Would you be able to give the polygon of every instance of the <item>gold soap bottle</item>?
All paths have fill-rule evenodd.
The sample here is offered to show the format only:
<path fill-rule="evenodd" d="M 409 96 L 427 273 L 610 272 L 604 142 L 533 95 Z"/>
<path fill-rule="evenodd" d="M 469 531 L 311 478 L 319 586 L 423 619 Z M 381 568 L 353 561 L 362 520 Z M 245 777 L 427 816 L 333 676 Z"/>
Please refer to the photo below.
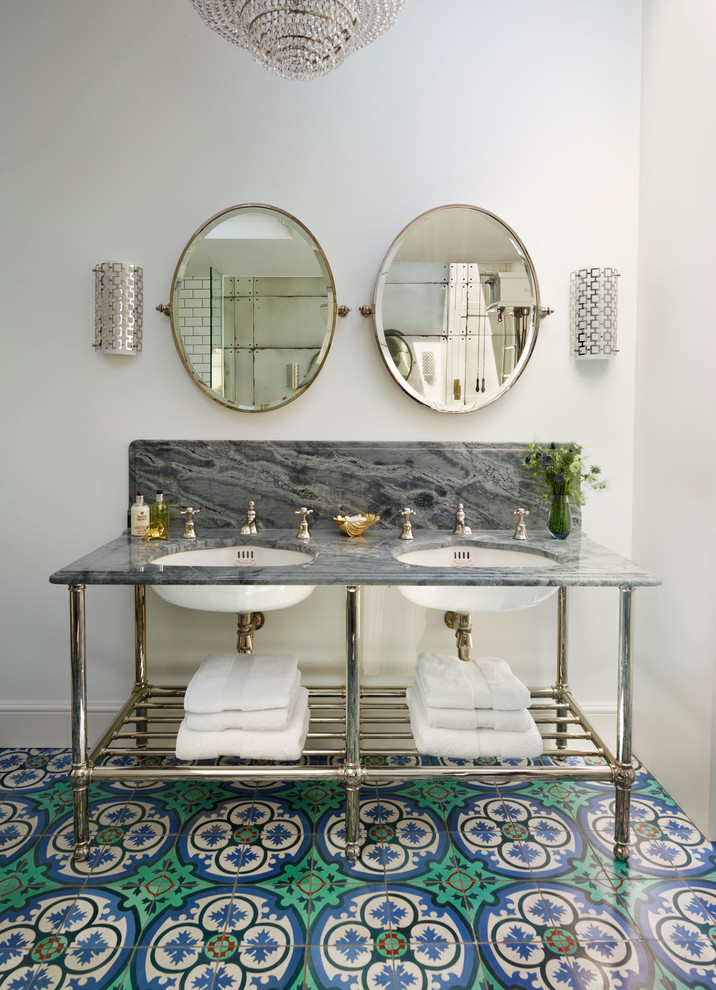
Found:
<path fill-rule="evenodd" d="M 144 492 L 138 491 L 135 503 L 132 504 L 130 511 L 130 530 L 131 536 L 136 536 L 143 537 L 145 534 L 150 521 L 150 509 L 144 500 Z"/>
<path fill-rule="evenodd" d="M 169 508 L 168 504 L 164 499 L 164 495 L 162 490 L 157 490 L 156 495 L 156 500 L 152 503 L 150 516 L 152 528 L 161 523 L 162 529 L 162 535 L 168 538 L 169 532 Z"/>

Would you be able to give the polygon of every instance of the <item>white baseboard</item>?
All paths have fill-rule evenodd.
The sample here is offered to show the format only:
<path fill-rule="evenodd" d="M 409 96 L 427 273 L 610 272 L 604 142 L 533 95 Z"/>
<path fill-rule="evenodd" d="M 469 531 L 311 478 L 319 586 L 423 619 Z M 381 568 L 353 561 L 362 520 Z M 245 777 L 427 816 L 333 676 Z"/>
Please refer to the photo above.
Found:
<path fill-rule="evenodd" d="M 27 702 L 0 702 L 0 748 L 53 747 L 69 748 L 71 744 L 71 718 L 69 702 Z M 88 704 L 88 734 L 90 745 L 103 731 L 125 702 L 121 701 Z"/>
<path fill-rule="evenodd" d="M 70 707 L 68 702 L 40 702 L 26 701 L 0 703 L 0 748 L 33 747 L 69 747 L 71 742 L 71 728 Z M 607 745 L 614 749 L 616 736 L 616 709 L 613 704 L 593 703 L 582 705 L 583 710 Z M 96 740 L 123 705 L 124 701 L 101 701 L 88 704 L 88 734 L 90 745 Z"/>

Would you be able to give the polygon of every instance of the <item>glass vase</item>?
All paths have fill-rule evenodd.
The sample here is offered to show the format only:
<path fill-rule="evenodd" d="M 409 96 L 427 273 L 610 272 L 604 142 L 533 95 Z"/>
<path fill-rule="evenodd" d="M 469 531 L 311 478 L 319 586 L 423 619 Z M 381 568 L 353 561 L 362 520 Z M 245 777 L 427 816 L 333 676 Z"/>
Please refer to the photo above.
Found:
<path fill-rule="evenodd" d="M 548 520 L 548 529 L 551 536 L 556 539 L 564 539 L 569 535 L 572 522 L 569 498 L 567 495 L 560 493 L 553 493 Z"/>

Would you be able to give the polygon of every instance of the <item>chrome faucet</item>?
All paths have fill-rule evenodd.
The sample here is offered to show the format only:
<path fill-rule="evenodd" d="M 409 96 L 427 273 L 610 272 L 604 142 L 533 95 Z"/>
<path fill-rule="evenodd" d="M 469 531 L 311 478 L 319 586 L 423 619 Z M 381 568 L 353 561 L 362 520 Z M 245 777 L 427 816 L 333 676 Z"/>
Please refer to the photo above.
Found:
<path fill-rule="evenodd" d="M 415 511 L 407 507 L 406 507 L 398 511 L 399 515 L 403 517 L 403 521 L 400 536 L 399 538 L 403 540 L 413 540 L 414 538 L 412 531 L 412 528 L 410 520 L 410 516 L 416 514 Z"/>
<path fill-rule="evenodd" d="M 257 534 L 255 504 L 253 500 L 248 502 L 247 520 L 245 524 L 241 527 L 240 532 L 241 535 L 248 535 Z"/>
<path fill-rule="evenodd" d="M 463 503 L 458 503 L 456 515 L 455 527 L 453 531 L 453 535 L 470 535 L 472 532 L 471 528 L 465 524 L 465 515 Z"/>
<path fill-rule="evenodd" d="M 529 515 L 529 510 L 522 508 L 513 509 L 513 515 L 518 516 L 516 527 L 513 539 L 521 541 L 526 541 L 528 538 L 526 528 L 525 518 Z"/>
<path fill-rule="evenodd" d="M 313 510 L 303 507 L 295 511 L 295 514 L 299 514 L 301 517 L 298 531 L 296 539 L 304 540 L 306 541 L 312 538 L 309 530 L 307 516 L 313 513 Z"/>
<path fill-rule="evenodd" d="M 185 539 L 196 539 L 196 535 L 194 521 L 194 516 L 201 510 L 188 507 L 179 513 L 186 516 L 185 527 L 182 536 Z"/>

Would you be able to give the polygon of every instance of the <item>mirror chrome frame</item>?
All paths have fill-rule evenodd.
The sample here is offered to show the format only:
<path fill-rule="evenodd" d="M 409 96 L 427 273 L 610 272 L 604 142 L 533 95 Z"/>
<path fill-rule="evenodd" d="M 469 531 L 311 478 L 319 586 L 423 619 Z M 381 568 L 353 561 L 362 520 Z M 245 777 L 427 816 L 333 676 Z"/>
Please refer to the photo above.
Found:
<path fill-rule="evenodd" d="M 461 414 L 477 411 L 492 403 L 506 393 L 515 383 L 522 373 L 532 354 L 537 338 L 541 316 L 550 311 L 541 310 L 539 287 L 536 272 L 528 251 L 515 231 L 501 218 L 485 209 L 467 204 L 447 204 L 423 212 L 407 224 L 394 239 L 383 259 L 375 282 L 372 306 L 372 316 L 376 342 L 383 361 L 392 378 L 407 395 L 420 404 L 438 412 L 450 414 Z M 531 319 L 525 346 L 509 379 L 482 401 L 465 408 L 445 408 L 428 401 L 403 378 L 390 356 L 383 327 L 379 332 L 380 308 L 382 301 L 382 282 L 402 239 L 411 227 L 430 215 L 447 210 L 468 210 L 481 214 L 502 226 L 524 256 L 534 288 L 534 300 Z"/>
<path fill-rule="evenodd" d="M 319 375 L 329 353 L 334 337 L 338 311 L 335 282 L 332 271 L 322 247 L 307 226 L 291 214 L 277 207 L 266 204 L 254 203 L 242 203 L 219 211 L 202 224 L 187 242 L 176 265 L 172 279 L 170 293 L 171 302 L 169 307 L 164 307 L 162 311 L 169 311 L 174 342 L 183 365 L 190 377 L 199 388 L 214 401 L 232 410 L 249 413 L 263 413 L 282 408 L 302 396 Z M 314 246 L 314 250 L 319 254 L 325 267 L 333 293 L 333 298 L 330 331 L 327 324 L 326 334 L 320 350 L 315 372 L 308 383 L 289 398 L 271 405 L 253 407 L 241 405 L 225 398 L 210 388 L 196 373 L 184 349 L 181 332 L 178 323 L 178 277 L 192 246 L 200 236 L 219 220 L 228 216 L 238 210 L 252 210 L 250 209 L 269 210 L 286 218 L 303 230 Z"/>

